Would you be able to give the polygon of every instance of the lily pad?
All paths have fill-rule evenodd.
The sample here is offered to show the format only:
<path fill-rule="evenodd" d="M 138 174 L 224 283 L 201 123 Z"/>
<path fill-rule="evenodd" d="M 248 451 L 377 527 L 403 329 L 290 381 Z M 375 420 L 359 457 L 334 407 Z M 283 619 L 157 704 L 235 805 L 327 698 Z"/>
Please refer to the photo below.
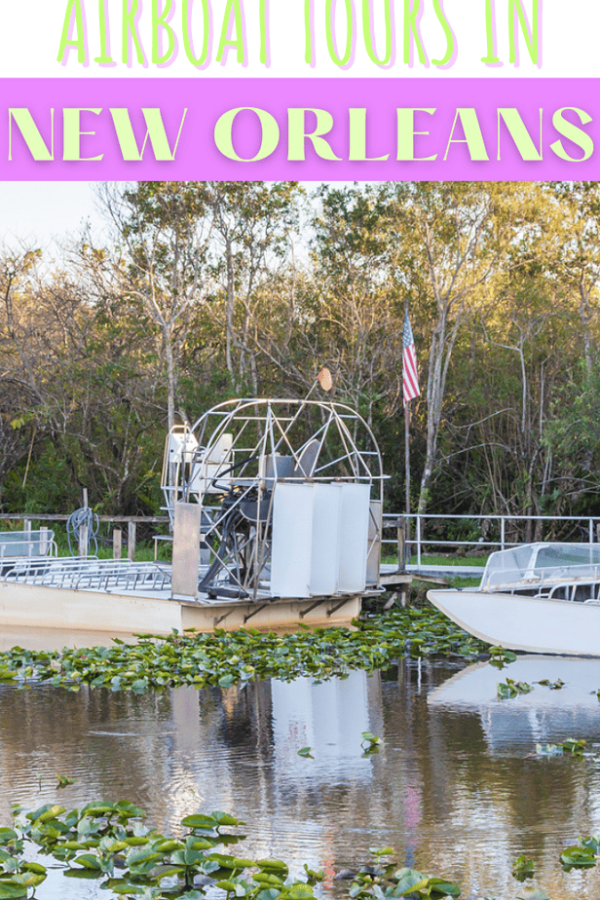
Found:
<path fill-rule="evenodd" d="M 314 759 L 314 758 L 311 752 L 313 748 L 309 747 L 303 747 L 297 751 L 297 755 L 301 757 L 306 758 Z"/>
<path fill-rule="evenodd" d="M 596 864 L 596 856 L 594 851 L 588 847 L 578 846 L 572 846 L 564 849 L 560 855 L 560 859 L 564 867 L 569 868 L 583 868 L 594 867 Z"/>
<path fill-rule="evenodd" d="M 497 685 L 497 695 L 498 699 L 506 699 L 515 697 L 521 694 L 525 694 L 530 692 L 533 690 L 533 686 L 525 682 L 517 681 L 513 679 L 507 678 L 506 682 L 502 682 Z"/>
<path fill-rule="evenodd" d="M 62 775 L 56 775 L 57 780 L 59 789 L 75 783 L 75 779 Z"/>

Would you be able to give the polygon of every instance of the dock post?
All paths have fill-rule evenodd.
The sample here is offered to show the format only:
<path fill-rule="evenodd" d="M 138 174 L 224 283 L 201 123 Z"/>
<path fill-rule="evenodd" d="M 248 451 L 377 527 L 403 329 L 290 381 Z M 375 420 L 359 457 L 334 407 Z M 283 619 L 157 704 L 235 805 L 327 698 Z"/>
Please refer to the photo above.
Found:
<path fill-rule="evenodd" d="M 89 546 L 88 539 L 88 528 L 87 524 L 81 524 L 79 528 L 79 546 L 78 553 L 80 557 L 87 557 L 88 553 Z"/>
<path fill-rule="evenodd" d="M 88 525 L 83 523 L 79 527 L 79 547 L 78 552 L 80 557 L 87 557 L 89 550 L 89 542 Z M 83 509 L 88 509 L 88 493 L 87 488 L 83 488 Z"/>
<path fill-rule="evenodd" d="M 404 519 L 399 519 L 397 522 L 397 537 L 398 559 L 398 571 L 402 572 L 406 571 L 406 529 Z"/>
<path fill-rule="evenodd" d="M 46 556 L 49 550 L 49 546 L 48 533 L 50 529 L 45 526 L 41 526 L 40 529 L 39 552 L 39 556 Z"/>
<path fill-rule="evenodd" d="M 122 533 L 121 529 L 113 529 L 113 559 L 120 560 L 122 555 Z"/>
<path fill-rule="evenodd" d="M 131 562 L 135 561 L 136 541 L 136 522 L 128 522 L 128 557 Z"/>
<path fill-rule="evenodd" d="M 175 507 L 173 538 L 172 587 L 172 597 L 179 596 L 195 599 L 198 593 L 198 578 L 200 554 L 201 520 L 201 505 L 177 501 Z"/>
<path fill-rule="evenodd" d="M 24 520 L 24 532 L 28 535 L 27 546 L 27 555 L 30 556 L 32 555 L 32 543 L 30 539 L 31 531 L 31 520 L 26 518 Z"/>

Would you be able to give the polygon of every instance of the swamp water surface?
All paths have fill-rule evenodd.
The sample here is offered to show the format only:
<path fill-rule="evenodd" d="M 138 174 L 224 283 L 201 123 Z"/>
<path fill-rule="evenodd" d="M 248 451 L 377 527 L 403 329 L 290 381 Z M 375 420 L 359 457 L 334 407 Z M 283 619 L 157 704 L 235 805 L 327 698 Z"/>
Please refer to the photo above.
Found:
<path fill-rule="evenodd" d="M 239 851 L 254 858 L 275 857 L 288 861 L 292 875 L 301 876 L 303 862 L 327 871 L 322 891 L 343 897 L 350 883 L 332 879 L 342 868 L 355 870 L 370 859 L 369 847 L 394 846 L 399 864 L 448 878 L 462 886 L 462 897 L 516 898 L 521 887 L 510 874 L 513 861 L 522 853 L 534 859 L 536 883 L 554 900 L 600 897 L 599 869 L 562 871 L 558 856 L 580 836 L 600 831 L 600 661 L 523 657 L 500 672 L 485 662 L 468 666 L 442 661 L 401 661 L 398 667 L 371 677 L 356 671 L 346 679 L 315 684 L 308 678 L 289 683 L 267 681 L 226 689 L 178 689 L 138 694 L 86 688 L 77 693 L 49 687 L 0 686 L 0 824 L 10 825 L 10 803 L 18 802 L 30 809 L 52 801 L 70 808 L 98 799 L 128 799 L 148 811 L 147 824 L 174 835 L 184 815 L 221 809 L 247 822 Z M 62 878 L 58 873 L 37 891 L 41 898 L 96 898 L 108 896 L 93 883 Z M 495 686 L 508 676 L 517 680 L 563 679 L 565 686 L 556 692 L 536 683 L 531 693 L 499 702 Z M 557 742 L 572 737 L 587 739 L 586 756 L 536 757 L 536 743 Z M 379 754 L 363 757 L 361 732 L 372 731 L 385 741 Z M 75 778 L 76 783 L 58 791 L 56 774 Z M 298 757 L 298 748 L 311 746 L 314 759 Z"/>

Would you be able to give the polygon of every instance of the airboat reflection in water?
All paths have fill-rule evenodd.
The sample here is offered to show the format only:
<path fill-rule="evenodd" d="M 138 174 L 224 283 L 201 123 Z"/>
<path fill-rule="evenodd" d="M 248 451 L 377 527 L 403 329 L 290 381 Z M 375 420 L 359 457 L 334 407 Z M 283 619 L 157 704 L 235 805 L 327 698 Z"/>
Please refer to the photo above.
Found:
<path fill-rule="evenodd" d="M 48 626 L 161 633 L 176 629 L 236 628 L 246 624 L 277 627 L 304 621 L 308 624 L 336 624 L 349 621 L 360 613 L 362 597 L 379 593 L 384 478 L 380 451 L 369 425 L 347 405 L 314 400 L 236 399 L 215 406 L 192 426 L 175 426 L 167 436 L 161 485 L 172 527 L 173 564 L 40 557 L 4 562 L 0 587 L 0 621 L 13 625 L 40 625 L 40 615 Z"/>
<path fill-rule="evenodd" d="M 458 717 L 473 713 L 477 713 L 490 751 L 511 754 L 535 751 L 536 745 L 564 741 L 569 738 L 585 739 L 589 744 L 597 747 L 600 739 L 600 706 L 597 693 L 600 682 L 600 660 L 539 655 L 523 655 L 500 671 L 488 662 L 477 662 L 459 671 L 433 690 L 426 699 L 429 708 Z M 498 684 L 508 678 L 529 685 L 531 690 L 508 699 L 498 699 Z"/>

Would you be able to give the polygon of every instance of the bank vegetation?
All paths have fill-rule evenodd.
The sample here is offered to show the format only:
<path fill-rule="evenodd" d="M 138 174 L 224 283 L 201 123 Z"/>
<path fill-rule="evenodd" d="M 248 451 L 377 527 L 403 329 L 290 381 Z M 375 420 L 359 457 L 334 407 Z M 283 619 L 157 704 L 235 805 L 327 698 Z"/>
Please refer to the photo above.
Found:
<path fill-rule="evenodd" d="M 159 511 L 162 452 L 166 429 L 175 422 L 193 421 L 213 404 L 237 395 L 305 397 L 323 365 L 332 370 L 332 398 L 355 405 L 375 430 L 389 475 L 388 509 L 401 512 L 404 505 L 404 413 L 402 399 L 402 335 L 405 301 L 409 306 L 419 365 L 421 397 L 412 403 L 411 431 L 413 508 L 431 512 L 575 515 L 600 513 L 599 418 L 600 187 L 594 183 L 394 183 L 309 187 L 294 183 L 150 183 L 106 185 L 98 189 L 107 227 L 101 232 L 82 231 L 56 254 L 11 242 L 0 250 L 0 505 L 3 512 L 68 512 L 81 505 L 81 489 L 87 486 L 91 505 L 102 514 L 145 514 Z M 534 527 L 523 522 L 521 538 L 536 537 Z"/>

